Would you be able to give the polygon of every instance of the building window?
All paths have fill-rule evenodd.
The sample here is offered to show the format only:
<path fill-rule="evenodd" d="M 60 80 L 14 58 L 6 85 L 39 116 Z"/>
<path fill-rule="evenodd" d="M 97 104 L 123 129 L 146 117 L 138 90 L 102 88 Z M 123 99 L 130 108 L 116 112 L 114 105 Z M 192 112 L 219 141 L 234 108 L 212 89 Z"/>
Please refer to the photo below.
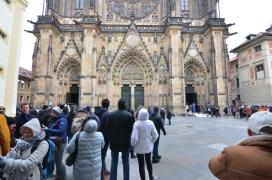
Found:
<path fill-rule="evenodd" d="M 239 88 L 239 78 L 236 78 L 236 87 Z"/>
<path fill-rule="evenodd" d="M 76 0 L 76 4 L 75 9 L 83 9 L 83 2 L 85 1 L 81 0 Z"/>
<path fill-rule="evenodd" d="M 20 96 L 20 102 L 23 102 L 23 96 Z"/>
<path fill-rule="evenodd" d="M 27 103 L 29 103 L 29 98 L 31 97 L 27 96 Z"/>
<path fill-rule="evenodd" d="M 24 89 L 24 81 L 20 81 L 20 89 Z"/>
<path fill-rule="evenodd" d="M 90 9 L 95 10 L 95 0 L 90 0 Z"/>
<path fill-rule="evenodd" d="M 263 79 L 265 77 L 264 74 L 265 76 L 264 71 L 264 65 L 262 64 L 260 64 L 256 66 L 255 69 L 255 73 L 256 79 Z"/>
<path fill-rule="evenodd" d="M 255 47 L 254 46 L 255 52 L 259 52 L 262 51 L 261 45 L 259 45 Z"/>
<path fill-rule="evenodd" d="M 5 33 L 0 29 L 0 36 L 2 39 L 6 39 L 7 38 L 7 34 Z"/>
<path fill-rule="evenodd" d="M 235 65 L 236 70 L 238 70 L 238 64 Z"/>
<path fill-rule="evenodd" d="M 30 88 L 30 83 L 28 83 L 28 91 Z"/>
<path fill-rule="evenodd" d="M 189 5 L 188 0 L 181 0 L 181 11 L 188 11 L 189 9 Z"/>
<path fill-rule="evenodd" d="M 12 2 L 9 0 L 3 0 L 8 4 L 10 4 Z"/>
<path fill-rule="evenodd" d="M 4 68 L 0 66 L 0 77 L 3 77 L 4 75 Z"/>

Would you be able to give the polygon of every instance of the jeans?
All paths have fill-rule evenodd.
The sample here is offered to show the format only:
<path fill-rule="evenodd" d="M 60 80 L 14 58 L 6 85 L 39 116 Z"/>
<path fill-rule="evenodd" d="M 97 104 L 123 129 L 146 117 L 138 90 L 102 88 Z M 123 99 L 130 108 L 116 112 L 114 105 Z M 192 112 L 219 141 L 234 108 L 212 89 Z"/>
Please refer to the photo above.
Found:
<path fill-rule="evenodd" d="M 106 170 L 106 165 L 105 160 L 107 152 L 109 145 L 109 139 L 108 141 L 105 137 L 105 144 L 102 150 L 101 150 L 102 164 L 102 170 L 101 175 L 103 175 L 103 171 Z"/>
<path fill-rule="evenodd" d="M 153 180 L 152 162 L 151 161 L 151 151 L 150 153 L 144 154 L 137 154 L 138 161 L 139 167 L 139 169 L 141 180 L 145 180 L 145 161 L 146 163 L 149 176 L 149 179 L 152 180 Z"/>
<path fill-rule="evenodd" d="M 117 151 L 112 150 L 111 153 L 112 158 L 111 163 L 110 176 L 110 180 L 117 180 L 117 172 L 118 164 L 119 152 Z M 128 149 L 127 151 L 121 152 L 122 154 L 123 170 L 123 174 L 124 180 L 129 180 L 130 178 L 129 173 L 130 169 L 129 158 L 129 154 L 130 150 Z"/>
<path fill-rule="evenodd" d="M 153 149 L 153 155 L 152 159 L 154 160 L 158 160 L 159 159 L 159 155 L 158 150 L 159 145 L 160 135 L 156 141 L 155 141 Z"/>
<path fill-rule="evenodd" d="M 63 162 L 62 161 L 64 152 L 66 145 L 66 143 L 62 143 L 59 147 L 58 146 L 55 152 L 55 156 L 56 172 L 56 179 L 61 180 L 65 180 L 67 179 L 66 174 L 66 168 Z"/>

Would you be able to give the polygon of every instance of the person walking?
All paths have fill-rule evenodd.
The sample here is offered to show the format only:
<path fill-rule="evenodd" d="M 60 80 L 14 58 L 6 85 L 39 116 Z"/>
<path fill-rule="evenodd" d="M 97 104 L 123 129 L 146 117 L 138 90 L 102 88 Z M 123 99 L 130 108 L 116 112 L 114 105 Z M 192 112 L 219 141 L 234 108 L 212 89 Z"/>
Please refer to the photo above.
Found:
<path fill-rule="evenodd" d="M 151 118 L 151 119 L 153 122 L 155 126 L 159 136 L 158 137 L 154 144 L 153 151 L 152 162 L 154 163 L 158 163 L 160 161 L 161 157 L 158 152 L 160 137 L 160 132 L 162 130 L 165 136 L 166 134 L 166 133 L 162 119 L 160 115 L 159 114 L 159 109 L 156 105 L 153 109 L 155 114 L 156 115 Z"/>
<path fill-rule="evenodd" d="M 133 119 L 131 113 L 129 113 L 126 109 L 126 104 L 125 100 L 121 99 L 118 102 L 118 110 L 113 111 L 110 115 L 109 117 L 109 121 L 106 127 L 107 132 L 108 130 L 111 153 L 112 158 L 111 163 L 110 176 L 110 180 L 117 180 L 117 174 L 118 160 L 119 154 L 121 151 L 122 155 L 123 169 L 123 174 L 124 180 L 128 180 L 130 179 L 129 170 L 130 172 L 129 158 L 130 146 L 131 136 L 133 125 Z"/>
<path fill-rule="evenodd" d="M 110 103 L 111 102 L 107 99 L 103 99 L 101 103 L 102 107 L 97 107 L 95 110 L 95 114 L 99 117 L 100 125 L 99 131 L 102 133 L 104 138 L 105 144 L 103 148 L 101 153 L 102 159 L 102 164 L 101 179 L 105 178 L 103 177 L 106 176 L 107 176 L 111 173 L 107 169 L 105 161 L 107 153 L 107 152 L 109 145 L 109 135 L 107 131 L 106 130 L 106 124 L 107 124 L 109 119 L 110 113 L 108 110 Z"/>
<path fill-rule="evenodd" d="M 46 127 L 45 130 L 48 134 L 49 138 L 54 142 L 57 148 L 57 150 L 55 152 L 56 173 L 56 179 L 59 180 L 66 180 L 66 169 L 64 163 L 62 162 L 64 151 L 66 146 L 67 138 L 66 127 L 67 129 L 67 120 L 62 112 L 62 110 L 57 106 L 51 110 L 50 116 L 51 118 L 47 129 Z"/>
<path fill-rule="evenodd" d="M 7 122 L 7 121 L 4 115 L 0 114 L 0 155 L 3 156 L 4 156 L 9 152 L 10 148 L 11 135 L 10 132 Z"/>
<path fill-rule="evenodd" d="M 74 161 L 73 168 L 73 179 L 84 180 L 101 180 L 102 161 L 101 160 L 101 150 L 104 146 L 104 139 L 102 133 L 96 131 L 98 127 L 97 122 L 94 120 L 86 118 L 86 123 L 82 123 L 81 131 L 77 132 L 73 137 L 67 146 L 66 150 L 70 154 L 74 152 L 76 148 L 76 140 L 78 136 L 78 151 L 75 162 Z"/>
<path fill-rule="evenodd" d="M 31 119 L 36 118 L 36 116 L 32 114 L 30 114 L 30 105 L 27 103 L 23 103 L 21 106 L 21 114 L 17 116 L 16 117 L 16 129 L 15 136 L 18 140 L 21 137 L 20 130 L 21 127 L 27 122 Z"/>
<path fill-rule="evenodd" d="M 157 131 L 153 122 L 149 120 L 149 114 L 147 110 L 147 109 L 142 108 L 139 112 L 138 116 L 138 120 L 134 123 L 131 140 L 131 145 L 134 146 L 134 150 L 137 154 L 139 169 L 141 180 L 145 180 L 145 162 L 147 163 L 146 164 L 149 176 L 149 179 L 152 180 L 154 179 L 153 174 L 151 158 L 151 153 L 153 149 L 154 143 L 157 139 L 159 135 L 158 135 Z"/>
<path fill-rule="evenodd" d="M 171 125 L 171 122 L 172 114 L 170 110 L 171 109 L 167 109 L 167 113 L 168 125 Z"/>
<path fill-rule="evenodd" d="M 8 180 L 41 180 L 40 165 L 43 161 L 43 159 L 46 155 L 48 151 L 49 147 L 48 141 L 44 140 L 46 134 L 41 130 L 41 126 L 39 120 L 35 118 L 29 121 L 22 126 L 20 130 L 22 136 L 18 141 L 15 147 L 10 151 L 6 157 L 0 157 L 0 168 L 4 174 L 3 176 Z M 34 145 L 37 141 L 41 141 L 35 151 L 31 152 Z"/>
<path fill-rule="evenodd" d="M 272 120 L 272 113 L 268 112 L 256 112 L 249 118 L 249 122 L 248 133 L 249 137 L 237 145 L 228 147 L 224 149 L 222 153 L 212 158 L 209 163 L 209 167 L 211 172 L 217 177 L 222 180 L 244 179 L 247 180 L 268 180 L 272 179 Z"/>

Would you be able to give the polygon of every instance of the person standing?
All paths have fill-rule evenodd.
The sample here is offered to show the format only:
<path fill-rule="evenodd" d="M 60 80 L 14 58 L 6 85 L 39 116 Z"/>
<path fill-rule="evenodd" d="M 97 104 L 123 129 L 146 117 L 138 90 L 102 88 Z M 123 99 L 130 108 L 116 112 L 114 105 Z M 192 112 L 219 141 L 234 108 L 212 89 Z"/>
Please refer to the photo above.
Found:
<path fill-rule="evenodd" d="M 32 114 L 30 114 L 30 105 L 27 103 L 23 103 L 21 106 L 21 114 L 17 116 L 16 117 L 16 129 L 15 136 L 18 140 L 21 137 L 20 130 L 21 127 L 27 122 L 31 119 L 37 117 Z"/>
<path fill-rule="evenodd" d="M 46 127 L 45 130 L 48 134 L 49 138 L 54 142 L 57 148 L 57 150 L 55 152 L 56 173 L 57 177 L 55 178 L 58 180 L 66 180 L 66 170 L 65 166 L 62 161 L 64 152 L 66 146 L 67 138 L 67 132 L 66 134 L 67 126 L 67 121 L 65 117 L 66 117 L 62 112 L 62 110 L 57 106 L 51 110 L 50 116 L 51 118 L 47 129 Z"/>
<path fill-rule="evenodd" d="M 81 131 L 77 132 L 73 137 L 67 146 L 66 150 L 70 154 L 74 152 L 76 148 L 76 140 L 78 136 L 78 151 L 75 162 L 74 161 L 73 168 L 73 179 L 84 180 L 101 180 L 100 174 L 101 174 L 102 165 L 101 156 L 101 149 L 103 148 L 104 144 L 104 139 L 102 133 L 97 131 L 98 126 L 96 121 L 88 118 L 84 121 L 86 121 L 81 128 Z"/>
<path fill-rule="evenodd" d="M 248 133 L 249 137 L 241 142 L 237 145 L 228 147 L 224 149 L 222 153 L 212 158 L 209 163 L 209 169 L 214 175 L 220 179 L 225 180 L 236 180 L 240 179 L 249 180 L 268 180 L 272 179 L 272 120 L 272 113 L 268 112 L 255 112 L 249 119 Z"/>
<path fill-rule="evenodd" d="M 154 179 L 153 174 L 151 158 L 151 153 L 153 149 L 154 143 L 157 139 L 159 135 L 158 135 L 157 131 L 153 122 L 149 120 L 149 114 L 147 110 L 147 109 L 142 108 L 139 112 L 138 117 L 138 121 L 135 122 L 133 128 L 131 140 L 131 145 L 134 146 L 134 150 L 137 154 L 139 169 L 141 180 L 145 180 L 145 162 L 147 163 L 146 164 L 149 176 L 149 179 L 152 180 Z"/>
<path fill-rule="evenodd" d="M 128 180 L 130 179 L 129 170 L 130 172 L 129 158 L 130 146 L 131 136 L 133 125 L 133 119 L 131 113 L 129 113 L 126 109 L 126 104 L 125 100 L 121 99 L 118 102 L 118 110 L 116 110 L 111 113 L 109 117 L 109 121 L 106 127 L 107 130 L 109 135 L 109 139 L 112 159 L 111 162 L 110 176 L 110 180 L 117 180 L 117 172 L 118 162 L 119 152 L 123 153 L 122 154 L 123 170 L 123 174 L 124 180 Z"/>
<path fill-rule="evenodd" d="M 151 119 L 153 122 L 155 126 L 159 136 L 158 137 L 154 144 L 153 150 L 153 154 L 152 161 L 154 163 L 158 163 L 160 161 L 161 157 L 158 152 L 159 143 L 160 139 L 160 131 L 162 130 L 165 136 L 166 134 L 166 133 L 163 122 L 162 118 L 159 114 L 159 109 L 156 105 L 153 109 L 155 114 L 156 115 L 151 118 Z"/>
<path fill-rule="evenodd" d="M 106 176 L 110 174 L 109 169 L 108 171 L 106 165 L 105 161 L 107 152 L 109 145 L 109 135 L 107 131 L 106 130 L 106 124 L 107 124 L 109 119 L 110 113 L 108 110 L 110 103 L 111 102 L 107 99 L 103 99 L 101 103 L 102 107 L 97 107 L 95 110 L 95 114 L 99 117 L 100 127 L 98 130 L 102 133 L 104 138 L 105 144 L 103 148 L 101 153 L 102 159 L 102 164 L 101 179 L 103 179 L 105 175 Z"/>
<path fill-rule="evenodd" d="M 10 133 L 6 118 L 5 117 L 4 115 L 0 114 L 0 155 L 3 156 L 4 156 L 9 152 L 10 148 Z"/>
<path fill-rule="evenodd" d="M 40 166 L 39 166 L 42 162 L 48 151 L 49 147 L 48 141 L 44 140 L 45 136 L 45 132 L 41 131 L 41 126 L 39 120 L 36 118 L 30 120 L 21 127 L 20 131 L 22 135 L 18 141 L 15 147 L 9 152 L 7 156 L 3 157 L 2 155 L 0 158 L 0 168 L 4 173 L 4 177 L 8 180 L 41 180 Z M 40 141 L 36 149 L 32 153 L 33 147 Z"/>

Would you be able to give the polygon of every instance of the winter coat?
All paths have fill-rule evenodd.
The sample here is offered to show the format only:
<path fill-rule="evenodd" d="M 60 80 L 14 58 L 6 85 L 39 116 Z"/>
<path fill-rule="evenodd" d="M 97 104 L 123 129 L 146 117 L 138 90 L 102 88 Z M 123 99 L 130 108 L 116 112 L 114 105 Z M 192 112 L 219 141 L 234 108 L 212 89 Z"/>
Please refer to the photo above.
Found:
<path fill-rule="evenodd" d="M 45 140 L 40 143 L 35 151 L 31 154 L 31 150 L 34 143 L 29 147 L 25 150 L 19 154 L 16 150 L 20 143 L 18 142 L 16 146 L 14 148 L 7 156 L 7 161 L 5 166 L 3 170 L 5 174 L 6 176 L 7 174 L 7 180 L 40 180 L 41 175 L 40 174 L 40 170 L 38 165 L 42 163 L 43 159 L 48 151 L 49 147 L 49 144 Z M 27 127 L 31 129 L 34 133 L 35 139 L 39 140 L 43 139 L 45 135 L 41 133 L 41 128 L 38 119 L 34 119 L 26 123 L 23 127 Z M 15 155 L 20 157 L 14 158 Z"/>
<path fill-rule="evenodd" d="M 131 144 L 134 148 L 134 152 L 135 152 L 138 154 L 144 154 L 149 153 L 153 151 L 154 142 L 156 141 L 159 136 L 153 122 L 149 120 L 138 120 L 134 123 L 131 140 Z"/>
<path fill-rule="evenodd" d="M 166 133 L 162 119 L 157 113 L 156 115 L 151 118 L 151 119 L 153 122 L 160 137 L 160 130 L 162 130 L 165 135 Z"/>
<path fill-rule="evenodd" d="M 110 114 L 109 121 L 106 127 L 106 131 L 107 130 L 109 134 L 110 148 L 110 149 L 116 151 L 121 152 L 128 151 L 130 147 L 130 143 L 132 130 L 133 126 L 133 119 L 131 113 L 125 110 L 118 110 L 114 111 Z"/>
<path fill-rule="evenodd" d="M 66 143 L 67 139 L 67 121 L 65 116 L 63 113 L 61 114 L 55 118 L 50 120 L 47 131 L 49 134 L 49 136 L 50 138 L 55 137 L 60 137 L 62 139 L 62 143 Z"/>
<path fill-rule="evenodd" d="M 84 130 L 75 134 L 70 142 L 67 146 L 67 152 L 71 154 L 72 153 L 74 152 L 75 148 L 75 142 L 77 134 L 80 133 L 78 144 L 78 152 L 76 160 L 73 166 L 73 175 L 74 179 L 83 180 L 100 180 L 101 178 L 101 171 L 102 165 L 101 154 L 101 150 L 104 146 L 104 141 L 103 136 L 101 132 L 97 132 L 97 122 L 93 120 L 89 120 L 85 125 Z"/>
<path fill-rule="evenodd" d="M 98 107 L 97 109 L 96 107 L 95 114 L 99 117 L 100 125 L 99 131 L 102 132 L 102 133 L 104 137 L 105 142 L 108 141 L 109 137 L 109 135 L 107 131 L 106 130 L 106 126 L 108 122 L 110 114 L 110 111 L 109 113 L 108 109 L 100 107 Z"/>
<path fill-rule="evenodd" d="M 15 136 L 18 140 L 21 137 L 20 130 L 21 127 L 27 122 L 33 118 L 36 118 L 36 116 L 32 114 L 21 113 L 20 115 L 16 116 L 16 129 Z"/>
<path fill-rule="evenodd" d="M 9 152 L 10 146 L 10 138 L 11 140 L 9 128 L 7 124 L 7 120 L 6 120 L 5 116 L 4 116 L 0 114 L 0 155 L 5 155 Z"/>
<path fill-rule="evenodd" d="M 223 152 L 219 155 L 215 156 L 209 163 L 209 167 L 212 173 L 217 177 L 222 180 L 272 180 L 272 136 L 264 135 L 256 135 L 258 136 L 253 136 L 242 142 L 238 145 L 225 148 Z"/>

